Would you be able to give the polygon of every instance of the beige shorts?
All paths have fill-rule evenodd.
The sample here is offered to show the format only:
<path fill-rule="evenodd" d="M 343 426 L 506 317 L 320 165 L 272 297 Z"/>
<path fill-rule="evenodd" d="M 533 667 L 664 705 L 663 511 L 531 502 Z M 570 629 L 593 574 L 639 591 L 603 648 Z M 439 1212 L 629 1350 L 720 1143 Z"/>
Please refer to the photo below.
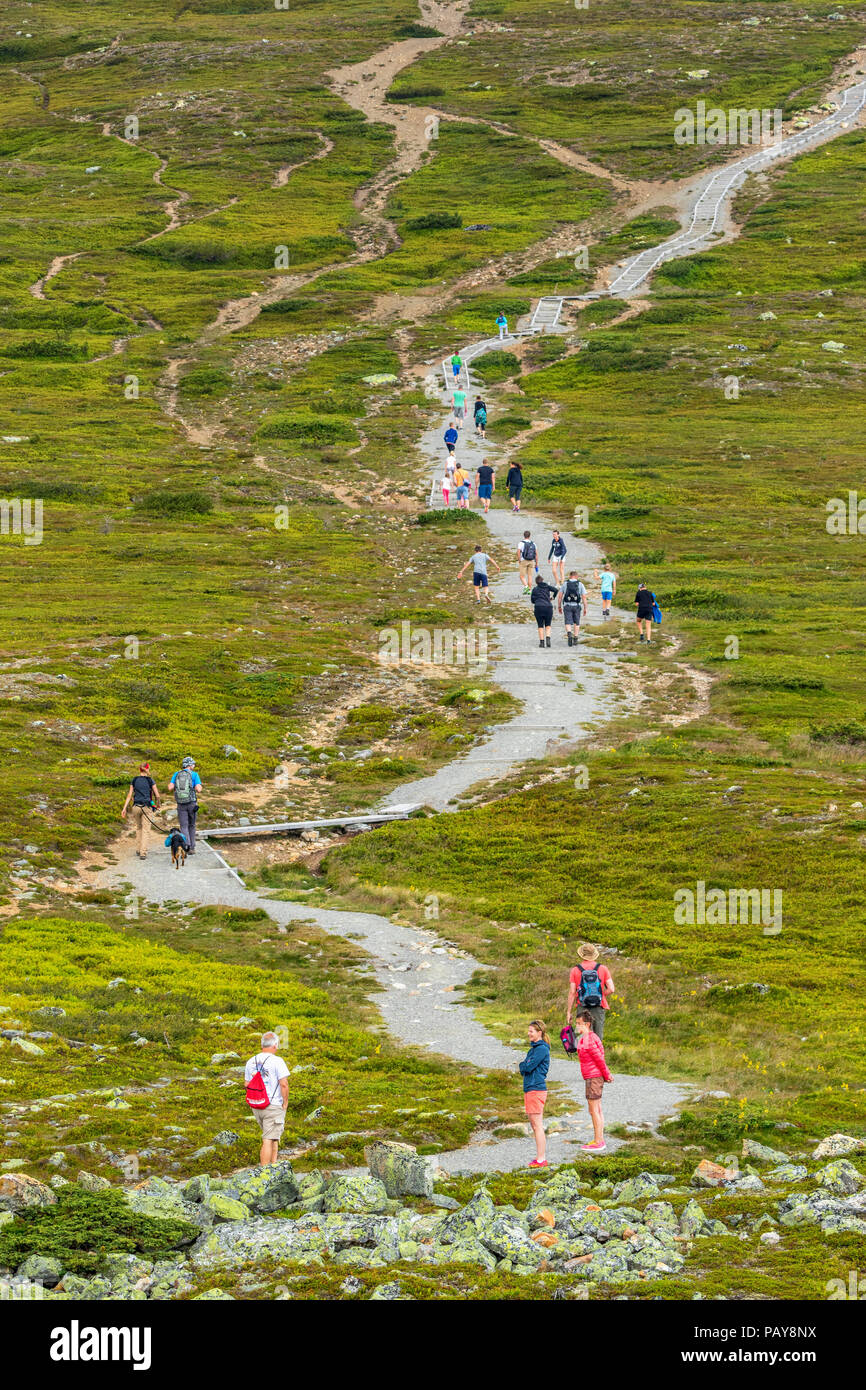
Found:
<path fill-rule="evenodd" d="M 262 1130 L 263 1139 L 269 1141 L 277 1141 L 281 1138 L 285 1126 L 286 1110 L 279 1104 L 271 1104 L 267 1108 L 253 1112 Z"/>

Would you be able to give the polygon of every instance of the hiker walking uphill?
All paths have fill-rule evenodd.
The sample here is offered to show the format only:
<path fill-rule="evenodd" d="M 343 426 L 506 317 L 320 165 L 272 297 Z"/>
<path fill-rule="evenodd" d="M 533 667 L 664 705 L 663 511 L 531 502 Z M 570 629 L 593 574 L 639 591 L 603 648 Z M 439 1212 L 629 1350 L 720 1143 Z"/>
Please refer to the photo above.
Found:
<path fill-rule="evenodd" d="M 553 577 L 560 585 L 564 582 L 564 560 L 567 552 L 565 543 L 561 536 L 559 531 L 554 529 L 548 556 L 548 561 L 551 565 Z"/>
<path fill-rule="evenodd" d="M 470 479 L 466 471 L 458 467 L 453 474 L 453 484 L 456 489 L 456 495 L 459 509 L 465 509 L 469 506 L 468 502 L 470 487 Z"/>
<path fill-rule="evenodd" d="M 616 575 L 611 569 L 609 563 L 605 560 L 600 574 L 598 570 L 594 570 L 594 577 L 596 581 L 600 581 L 602 606 L 602 619 L 609 619 L 611 604 L 616 592 Z"/>
<path fill-rule="evenodd" d="M 483 503 L 484 512 L 489 511 L 492 496 L 495 489 L 495 469 L 489 464 L 487 459 L 483 459 L 476 472 L 476 484 L 478 497 Z"/>
<path fill-rule="evenodd" d="M 475 431 L 482 439 L 486 439 L 487 409 L 482 397 L 477 396 L 474 405 L 473 411 Z"/>
<path fill-rule="evenodd" d="M 500 340 L 504 339 L 507 335 L 508 331 L 508 324 L 507 319 L 503 311 L 500 311 L 495 322 L 498 330 Z"/>
<path fill-rule="evenodd" d="M 452 395 L 452 403 L 456 426 L 459 430 L 462 421 L 465 417 L 466 413 L 466 394 L 465 390 L 455 388 Z"/>
<path fill-rule="evenodd" d="M 519 513 L 521 505 L 521 498 L 523 486 L 523 478 L 522 469 L 519 463 L 512 462 L 507 475 L 506 482 L 513 513 Z"/>
<path fill-rule="evenodd" d="M 185 757 L 179 770 L 174 773 L 169 783 L 169 789 L 174 791 L 180 828 L 186 838 L 188 846 L 188 854 L 195 854 L 195 843 L 196 817 L 199 808 L 197 792 L 202 788 L 201 778 L 195 769 L 195 761 L 190 757 Z"/>
<path fill-rule="evenodd" d="M 288 1091 L 289 1070 L 285 1061 L 277 1055 L 278 1037 L 273 1031 L 262 1034 L 260 1051 L 246 1062 L 244 1072 L 247 1102 L 260 1126 L 262 1133 L 260 1160 L 262 1166 L 268 1166 L 277 1162 L 279 1143 L 285 1126 Z"/>
<path fill-rule="evenodd" d="M 473 582 L 477 601 L 481 601 L 482 590 L 488 603 L 490 603 L 489 582 L 487 571 L 488 562 L 493 564 L 499 572 L 500 567 L 493 557 L 484 552 L 480 543 L 475 546 L 474 555 L 467 561 L 458 574 L 458 579 L 462 577 L 469 565 L 473 564 Z"/>
<path fill-rule="evenodd" d="M 603 1039 L 605 1012 L 609 1009 L 608 996 L 614 993 L 614 985 L 609 969 L 599 962 L 599 950 L 590 943 L 582 943 L 578 949 L 578 965 L 570 971 L 566 1023 L 567 1027 L 571 1022 L 572 1010 L 576 1001 L 579 1009 L 587 1013 L 590 1018 L 593 1032 Z"/>
<path fill-rule="evenodd" d="M 522 539 L 518 544 L 518 565 L 520 580 L 524 587 L 524 594 L 531 594 L 533 579 L 538 570 L 537 561 L 537 550 L 535 544 L 532 540 L 530 531 L 526 530 Z"/>
<path fill-rule="evenodd" d="M 459 434 L 454 422 L 449 422 L 449 425 L 445 432 L 443 437 L 449 455 L 453 455 L 459 438 Z"/>
<path fill-rule="evenodd" d="M 563 614 L 567 636 L 568 645 L 572 646 L 578 643 L 581 615 L 585 617 L 587 609 L 586 598 L 586 588 L 579 579 L 576 571 L 571 571 L 558 597 L 558 611 Z"/>
<path fill-rule="evenodd" d="M 648 589 L 644 582 L 640 582 L 635 598 L 636 612 L 636 619 L 640 642 L 652 643 L 652 638 L 651 634 L 655 611 L 657 607 L 655 594 Z"/>
<path fill-rule="evenodd" d="M 139 772 L 131 781 L 121 813 L 121 818 L 125 820 L 131 803 L 134 833 L 136 838 L 136 856 L 142 859 L 147 859 L 149 829 L 149 819 L 146 813 L 152 807 L 158 810 L 160 806 L 160 798 L 157 785 L 150 775 L 150 763 L 142 763 L 139 768 Z"/>
<path fill-rule="evenodd" d="M 543 1022 L 537 1019 L 528 1024 L 529 1049 L 525 1058 L 517 1066 L 523 1078 L 524 1106 L 536 1143 L 536 1158 L 529 1163 L 530 1168 L 547 1167 L 546 1152 L 546 1137 L 543 1125 L 543 1114 L 547 1096 L 547 1076 L 550 1064 L 550 1041 Z"/>
<path fill-rule="evenodd" d="M 534 618 L 538 629 L 539 647 L 551 647 L 551 626 L 553 618 L 553 600 L 558 592 L 558 588 L 548 584 L 538 576 L 529 596 L 533 608 Z"/>
<path fill-rule="evenodd" d="M 456 382 L 459 377 L 463 367 L 463 361 L 456 348 L 451 358 L 451 364 L 453 376 Z"/>

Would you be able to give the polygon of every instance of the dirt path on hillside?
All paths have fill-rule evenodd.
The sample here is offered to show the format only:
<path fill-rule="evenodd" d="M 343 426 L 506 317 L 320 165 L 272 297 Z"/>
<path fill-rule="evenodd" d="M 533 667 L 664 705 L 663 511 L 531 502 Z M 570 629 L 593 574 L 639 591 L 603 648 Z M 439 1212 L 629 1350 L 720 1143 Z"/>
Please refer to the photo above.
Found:
<path fill-rule="evenodd" d="M 35 299 L 45 300 L 44 288 L 47 283 L 62 271 L 66 265 L 73 262 L 81 256 L 83 252 L 78 252 L 54 257 L 46 273 L 34 283 L 28 287 L 28 291 Z"/>

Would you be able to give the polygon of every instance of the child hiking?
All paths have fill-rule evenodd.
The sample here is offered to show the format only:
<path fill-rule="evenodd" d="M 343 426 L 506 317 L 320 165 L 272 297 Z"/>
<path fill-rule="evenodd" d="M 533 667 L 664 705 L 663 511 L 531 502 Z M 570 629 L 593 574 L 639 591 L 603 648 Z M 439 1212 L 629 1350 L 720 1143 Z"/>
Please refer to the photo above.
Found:
<path fill-rule="evenodd" d="M 611 603 L 616 593 L 616 575 L 611 569 L 609 563 L 605 560 L 601 573 L 597 570 L 593 571 L 596 581 L 600 580 L 602 607 L 602 619 L 609 619 Z"/>
<path fill-rule="evenodd" d="M 578 1032 L 577 1053 L 585 1086 L 585 1094 L 593 1127 L 593 1140 L 580 1146 L 583 1153 L 598 1154 L 605 1152 L 607 1147 L 604 1138 L 604 1120 L 602 1108 L 602 1096 L 604 1083 L 613 1083 L 613 1078 L 606 1064 L 603 1044 L 593 1031 L 593 1021 L 588 1012 L 582 1010 L 577 1016 L 576 1022 Z"/>
<path fill-rule="evenodd" d="M 517 1065 L 523 1078 L 524 1107 L 536 1144 L 536 1158 L 529 1163 L 529 1168 L 547 1168 L 546 1151 L 546 1139 L 543 1123 L 544 1108 L 547 1097 L 547 1078 L 550 1062 L 550 1040 L 543 1021 L 535 1019 L 528 1026 L 529 1049 L 524 1060 Z"/>
<path fill-rule="evenodd" d="M 508 332 L 508 326 L 507 319 L 503 311 L 500 311 L 495 321 L 498 331 L 500 340 L 504 339 Z"/>
<path fill-rule="evenodd" d="M 488 562 L 493 564 L 498 572 L 500 567 L 493 557 L 485 553 L 480 543 L 475 546 L 474 555 L 469 559 L 458 574 L 458 578 L 462 578 L 463 574 L 471 563 L 473 567 L 473 582 L 477 601 L 481 602 L 482 590 L 488 603 L 490 603 L 489 583 L 487 569 Z"/>

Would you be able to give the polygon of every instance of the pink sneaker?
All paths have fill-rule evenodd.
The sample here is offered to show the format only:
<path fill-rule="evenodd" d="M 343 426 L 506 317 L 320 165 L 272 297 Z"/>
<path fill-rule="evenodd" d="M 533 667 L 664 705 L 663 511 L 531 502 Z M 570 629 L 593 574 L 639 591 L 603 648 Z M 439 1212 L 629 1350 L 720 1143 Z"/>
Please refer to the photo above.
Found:
<path fill-rule="evenodd" d="M 603 1142 L 597 1143 L 593 1141 L 589 1143 L 581 1145 L 581 1151 L 589 1153 L 601 1153 L 606 1152 L 607 1148 L 606 1143 Z"/>
<path fill-rule="evenodd" d="M 528 1165 L 529 1169 L 547 1168 L 548 1164 L 546 1160 L 533 1159 Z"/>

